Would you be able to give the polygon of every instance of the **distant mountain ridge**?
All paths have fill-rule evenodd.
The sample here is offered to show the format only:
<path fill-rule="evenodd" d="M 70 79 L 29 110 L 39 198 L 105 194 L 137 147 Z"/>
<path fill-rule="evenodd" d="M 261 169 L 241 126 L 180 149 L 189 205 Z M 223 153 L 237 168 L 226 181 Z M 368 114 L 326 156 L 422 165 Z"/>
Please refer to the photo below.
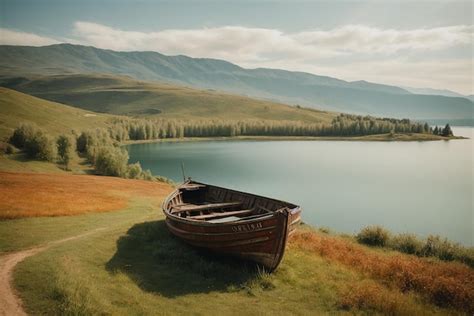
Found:
<path fill-rule="evenodd" d="M 361 81 L 349 82 L 334 78 L 306 73 L 274 69 L 246 69 L 222 60 L 181 56 L 168 56 L 155 52 L 119 52 L 91 47 L 67 44 L 59 44 L 42 47 L 10 46 L 0 46 L 0 73 L 4 76 L 15 76 L 23 74 L 38 74 L 42 75 L 100 73 L 126 75 L 142 80 L 171 82 L 201 88 L 221 90 L 291 104 L 298 104 L 327 110 L 384 116 L 398 117 L 444 119 L 459 119 L 473 116 L 473 102 L 467 98 L 432 95 L 424 95 L 414 94 L 403 88 Z"/>
<path fill-rule="evenodd" d="M 470 99 L 470 96 L 463 95 L 459 93 L 445 89 L 439 90 L 441 89 L 423 88 L 403 87 L 403 89 L 415 94 L 436 95 L 452 97 L 460 97 Z"/>

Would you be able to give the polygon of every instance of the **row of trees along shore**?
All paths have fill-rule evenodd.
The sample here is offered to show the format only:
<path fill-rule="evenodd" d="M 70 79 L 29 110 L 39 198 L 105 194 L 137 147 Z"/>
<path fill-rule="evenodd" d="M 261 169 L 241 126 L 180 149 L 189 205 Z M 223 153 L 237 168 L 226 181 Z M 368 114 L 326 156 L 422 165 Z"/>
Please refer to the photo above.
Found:
<path fill-rule="evenodd" d="M 111 130 L 103 129 L 97 129 L 89 132 L 85 132 L 78 134 L 66 135 L 62 134 L 55 138 L 45 132 L 40 128 L 34 124 L 25 123 L 16 128 L 9 140 L 10 144 L 22 150 L 29 158 L 39 160 L 62 163 L 67 169 L 71 160 L 79 154 L 86 156 L 88 160 L 94 167 L 97 173 L 105 175 L 136 179 L 155 180 L 150 171 L 143 171 L 139 163 L 132 164 L 128 164 L 129 157 L 127 151 L 119 146 L 118 142 L 114 141 L 111 137 Z M 159 177 L 158 180 L 165 180 Z"/>
<path fill-rule="evenodd" d="M 142 140 L 189 137 L 222 137 L 245 136 L 359 136 L 394 133 L 414 133 L 433 134 L 433 129 L 426 123 L 412 122 L 407 119 L 377 118 L 366 116 L 340 114 L 332 120 L 331 124 L 298 122 L 292 121 L 261 121 L 257 120 L 237 121 L 204 120 L 196 121 L 165 120 L 161 119 L 116 119 L 110 128 L 111 137 L 118 141 L 131 140 Z M 442 132 L 435 135 L 452 136 L 452 132 L 446 134 Z M 451 131 L 449 125 L 446 126 Z"/>
<path fill-rule="evenodd" d="M 121 141 L 132 140 L 143 140 L 190 137 L 222 137 L 245 136 L 358 136 L 393 133 L 419 133 L 452 136 L 451 128 L 447 125 L 443 128 L 432 129 L 427 123 L 412 122 L 407 119 L 375 118 L 370 116 L 364 116 L 341 114 L 332 120 L 331 124 L 298 122 L 292 121 L 261 121 L 257 120 L 241 121 L 225 121 L 213 120 L 189 121 L 154 119 L 138 119 L 130 118 L 116 119 L 106 128 L 99 128 L 78 133 L 73 131 L 72 135 L 64 135 L 54 138 L 34 124 L 23 124 L 14 130 L 9 142 L 18 148 L 23 149 L 27 156 L 34 159 L 61 162 L 67 168 L 71 159 L 78 154 L 86 157 L 99 174 L 128 178 L 147 179 L 151 180 L 155 179 L 149 171 L 143 171 L 139 163 L 128 164 L 129 157 L 127 151 L 119 146 Z"/>

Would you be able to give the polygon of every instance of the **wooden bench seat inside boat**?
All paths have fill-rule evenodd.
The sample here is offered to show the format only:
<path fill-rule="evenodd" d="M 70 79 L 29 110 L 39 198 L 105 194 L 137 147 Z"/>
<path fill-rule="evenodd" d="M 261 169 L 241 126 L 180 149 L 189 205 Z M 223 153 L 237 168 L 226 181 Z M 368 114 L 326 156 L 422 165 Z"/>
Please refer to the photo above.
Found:
<path fill-rule="evenodd" d="M 251 209 L 247 210 L 229 211 L 228 212 L 214 213 L 209 214 L 192 216 L 187 216 L 186 219 L 202 220 L 218 218 L 240 215 L 248 215 L 252 213 L 254 211 Z"/>
<path fill-rule="evenodd" d="M 243 203 L 241 202 L 228 202 L 226 203 L 211 203 L 199 205 L 193 204 L 182 204 L 174 205 L 172 208 L 172 213 L 188 212 L 195 211 L 209 210 L 216 209 L 222 209 L 234 207 L 238 207 Z"/>

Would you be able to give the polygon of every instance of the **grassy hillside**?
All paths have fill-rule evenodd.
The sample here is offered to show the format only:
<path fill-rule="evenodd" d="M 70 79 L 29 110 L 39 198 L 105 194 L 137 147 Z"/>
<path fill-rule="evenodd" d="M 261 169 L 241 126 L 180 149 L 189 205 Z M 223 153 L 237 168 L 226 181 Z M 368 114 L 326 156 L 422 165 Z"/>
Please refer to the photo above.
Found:
<path fill-rule="evenodd" d="M 74 129 L 79 131 L 85 129 L 104 126 L 111 116 L 104 114 L 98 114 L 42 99 L 29 95 L 5 88 L 0 87 L 0 140 L 9 137 L 14 128 L 18 127 L 18 125 L 24 122 L 33 122 L 45 130 L 50 134 L 55 135 L 61 133 L 69 133 Z"/>
<path fill-rule="evenodd" d="M 273 102 L 258 100 L 242 96 L 228 94 L 211 90 L 198 90 L 170 84 L 143 82 L 131 79 L 127 77 L 100 75 L 67 75 L 30 78 L 4 78 L 0 80 L 0 84 L 38 97 L 79 107 L 90 111 L 139 116 L 151 116 L 182 119 L 231 119 L 235 120 L 254 119 L 281 120 L 294 120 L 310 122 L 330 122 L 335 115 L 334 113 L 298 108 Z"/>
<path fill-rule="evenodd" d="M 167 56 L 154 52 L 120 52 L 70 44 L 60 44 L 42 47 L 0 46 L 0 67 L 2 74 L 12 76 L 31 73 L 40 75 L 84 73 L 102 73 L 120 75 L 127 75 L 140 80 L 164 81 L 201 88 L 209 88 L 292 104 L 300 104 L 332 111 L 416 119 L 430 118 L 435 119 L 461 119 L 471 117 L 474 105 L 468 98 L 413 94 L 399 87 L 371 83 L 363 81 L 349 82 L 329 77 L 300 72 L 296 72 L 274 69 L 246 69 L 222 60 L 199 58 L 192 58 L 185 56 Z"/>
<path fill-rule="evenodd" d="M 465 265 L 415 257 L 383 249 L 375 249 L 356 244 L 352 238 L 322 233 L 303 225 L 291 240 L 282 263 L 276 272 L 270 275 L 250 263 L 202 252 L 188 246 L 170 234 L 166 228 L 160 208 L 160 202 L 172 188 L 164 184 L 89 176 L 51 175 L 51 183 L 66 184 L 66 190 L 81 187 L 98 198 L 118 194 L 126 203 L 109 205 L 114 212 L 91 213 L 74 216 L 42 217 L 0 221 L 0 252 L 10 252 L 50 243 L 44 251 L 28 258 L 14 270 L 14 283 L 27 311 L 33 314 L 81 314 L 148 315 L 192 312 L 199 315 L 238 313 L 248 315 L 319 314 L 323 313 L 352 314 L 380 313 L 393 315 L 420 314 L 452 314 L 472 311 L 474 271 Z M 0 189 L 22 191 L 33 183 L 45 181 L 49 175 L 22 175 L 3 173 L 0 177 Z M 51 194 L 36 202 L 40 207 L 57 206 L 57 195 Z M 54 241 L 79 235 L 83 237 L 58 243 Z M 73 206 L 87 212 L 91 211 L 85 204 Z M 134 184 L 140 185 L 140 195 L 134 191 Z M 9 202 L 0 199 L 0 208 Z M 15 182 L 13 190 L 8 182 Z"/>

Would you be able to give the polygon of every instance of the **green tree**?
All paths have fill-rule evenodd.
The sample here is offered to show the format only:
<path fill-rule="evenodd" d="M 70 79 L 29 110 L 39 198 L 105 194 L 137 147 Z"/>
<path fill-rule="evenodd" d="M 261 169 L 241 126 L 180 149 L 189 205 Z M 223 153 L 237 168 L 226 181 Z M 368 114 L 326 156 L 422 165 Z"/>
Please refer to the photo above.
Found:
<path fill-rule="evenodd" d="M 449 124 L 446 124 L 446 125 L 442 131 L 442 136 L 448 137 L 453 136 L 453 133 L 451 128 Z"/>
<path fill-rule="evenodd" d="M 60 135 L 57 140 L 57 146 L 58 156 L 60 160 L 64 165 L 67 170 L 69 166 L 69 163 L 72 157 L 74 152 L 73 147 L 73 142 L 71 138 L 65 135 Z"/>
<path fill-rule="evenodd" d="M 430 128 L 427 122 L 426 124 L 425 122 L 423 130 L 424 129 L 423 133 L 424 132 L 425 133 L 429 133 L 430 132 Z"/>

